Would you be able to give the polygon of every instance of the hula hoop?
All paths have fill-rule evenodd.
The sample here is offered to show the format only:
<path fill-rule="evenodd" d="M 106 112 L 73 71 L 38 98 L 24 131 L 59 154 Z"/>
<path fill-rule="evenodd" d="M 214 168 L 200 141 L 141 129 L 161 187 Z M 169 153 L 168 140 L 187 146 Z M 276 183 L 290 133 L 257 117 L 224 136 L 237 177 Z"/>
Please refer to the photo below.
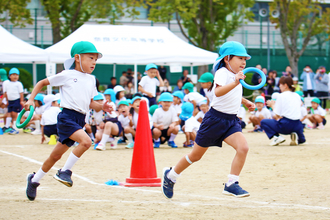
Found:
<path fill-rule="evenodd" d="M 22 117 L 26 111 L 23 107 L 22 111 L 19 114 L 16 121 L 16 127 L 19 128 L 23 128 L 29 123 L 33 116 L 34 111 L 34 107 L 32 106 L 30 106 L 30 112 L 26 120 L 21 124 L 20 123 Z"/>
<path fill-rule="evenodd" d="M 262 80 L 261 81 L 259 85 L 251 86 L 253 85 L 248 85 L 245 81 L 241 79 L 239 80 L 243 87 L 247 88 L 245 89 L 253 90 L 257 90 L 261 88 L 265 85 L 266 81 L 266 77 L 264 73 L 261 70 L 254 67 L 250 67 L 245 69 L 244 68 L 243 73 L 244 75 L 249 72 L 253 72 L 258 73 L 261 77 Z"/>

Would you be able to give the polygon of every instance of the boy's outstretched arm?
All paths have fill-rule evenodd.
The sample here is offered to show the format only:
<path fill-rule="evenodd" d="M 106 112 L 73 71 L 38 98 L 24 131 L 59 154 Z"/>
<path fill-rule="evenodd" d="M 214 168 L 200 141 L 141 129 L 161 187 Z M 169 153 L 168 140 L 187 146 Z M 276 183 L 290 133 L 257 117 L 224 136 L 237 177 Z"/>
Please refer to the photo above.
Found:
<path fill-rule="evenodd" d="M 163 80 L 160 75 L 159 71 L 157 69 L 157 77 L 159 81 L 160 85 L 159 83 L 159 87 L 165 86 L 164 85 L 164 84 Z"/>
<path fill-rule="evenodd" d="M 33 90 L 29 99 L 25 104 L 24 107 L 26 111 L 29 111 L 29 109 L 31 105 L 34 106 L 34 100 L 35 96 L 39 93 L 44 86 L 50 85 L 49 80 L 46 78 L 42 80 L 37 83 Z"/>

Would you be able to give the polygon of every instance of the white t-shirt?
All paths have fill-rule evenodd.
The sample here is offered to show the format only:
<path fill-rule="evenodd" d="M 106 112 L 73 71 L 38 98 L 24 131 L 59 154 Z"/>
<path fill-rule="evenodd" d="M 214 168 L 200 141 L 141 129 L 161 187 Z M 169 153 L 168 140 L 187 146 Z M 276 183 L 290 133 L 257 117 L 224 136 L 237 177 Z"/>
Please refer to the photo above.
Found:
<path fill-rule="evenodd" d="M 209 102 L 210 105 L 213 99 L 214 93 L 214 87 L 212 87 L 212 88 L 209 92 L 208 89 L 204 89 L 205 96 L 208 98 Z"/>
<path fill-rule="evenodd" d="M 183 100 L 187 102 L 187 101 L 191 101 L 190 102 L 194 100 L 195 100 L 197 106 L 198 105 L 201 103 L 206 101 L 207 100 L 206 97 L 205 97 L 199 93 L 197 92 L 191 92 L 185 95 Z"/>
<path fill-rule="evenodd" d="M 37 107 L 35 108 L 35 112 L 33 113 L 40 115 L 42 115 L 44 112 L 44 104 L 43 106 Z"/>
<path fill-rule="evenodd" d="M 20 94 L 23 93 L 23 86 L 21 82 L 20 81 L 16 81 L 14 82 L 7 80 L 9 81 L 5 81 L 3 85 L 4 87 L 3 93 L 4 92 L 6 92 L 9 101 L 13 101 L 19 99 L 20 99 Z"/>
<path fill-rule="evenodd" d="M 96 110 L 92 110 L 93 114 L 94 115 L 91 115 L 91 111 L 88 111 L 86 115 L 85 120 L 86 124 L 93 125 L 99 125 L 102 121 L 103 123 L 103 119 L 104 119 L 107 117 L 107 113 L 105 114 L 104 115 L 105 117 L 103 118 L 103 114 L 104 112 L 105 111 L 101 110 L 97 112 Z"/>
<path fill-rule="evenodd" d="M 199 111 L 195 117 L 197 121 L 200 117 L 201 118 L 203 119 L 205 115 L 206 114 L 202 111 Z"/>
<path fill-rule="evenodd" d="M 51 86 L 60 86 L 60 91 L 61 107 L 74 110 L 83 114 L 86 114 L 89 110 L 89 106 L 91 101 L 98 93 L 96 89 L 96 81 L 94 76 L 90 74 L 80 72 L 76 70 L 64 70 L 64 71 L 48 78 Z"/>
<path fill-rule="evenodd" d="M 300 108 L 301 112 L 301 118 L 300 119 L 304 118 L 308 113 L 307 114 L 307 110 L 305 106 L 303 104 Z"/>
<path fill-rule="evenodd" d="M 321 106 L 317 106 L 319 107 L 315 110 L 314 109 L 314 114 L 317 114 L 322 116 L 326 116 L 326 112 Z"/>
<path fill-rule="evenodd" d="M 172 104 L 171 107 L 174 108 L 177 114 L 181 114 L 182 110 L 181 108 L 182 104 L 181 102 L 179 105 L 176 105 Z"/>
<path fill-rule="evenodd" d="M 238 84 L 235 88 L 231 90 L 226 94 L 222 96 L 218 97 L 214 96 L 211 105 L 215 110 L 225 113 L 230 114 L 237 114 L 242 102 L 242 85 Z M 235 81 L 235 74 L 229 71 L 224 67 L 222 67 L 215 73 L 214 82 L 214 89 L 215 89 L 217 85 L 222 86 L 224 86 L 231 83 Z"/>
<path fill-rule="evenodd" d="M 57 117 L 61 110 L 59 107 L 55 107 L 53 106 L 49 108 L 42 114 L 42 117 L 40 123 L 40 124 L 44 126 L 47 125 L 52 125 L 57 124 Z"/>
<path fill-rule="evenodd" d="M 245 122 L 246 110 L 242 105 L 239 109 L 237 116 L 239 119 L 240 117 L 242 121 Z"/>
<path fill-rule="evenodd" d="M 193 130 L 197 132 L 199 130 L 200 124 L 195 117 L 191 116 L 193 117 L 191 117 L 185 121 L 185 132 L 192 132 Z"/>
<path fill-rule="evenodd" d="M 138 121 L 138 116 L 139 114 L 135 112 L 134 111 L 133 118 L 133 126 L 136 130 Z M 153 124 L 152 117 L 148 112 L 149 121 L 150 125 L 150 130 L 153 126 Z"/>
<path fill-rule="evenodd" d="M 130 120 L 128 116 L 124 117 L 121 113 L 118 117 L 118 121 L 120 121 L 123 128 L 127 127 L 128 125 L 129 127 Z"/>
<path fill-rule="evenodd" d="M 272 119 L 271 112 L 265 107 L 263 107 L 261 111 L 258 111 L 258 109 L 255 113 L 255 116 L 258 117 L 260 116 L 258 115 L 263 115 L 264 119 Z"/>
<path fill-rule="evenodd" d="M 300 108 L 301 104 L 301 99 L 299 95 L 297 93 L 289 91 L 286 91 L 279 94 L 276 100 L 276 103 L 274 109 L 274 113 L 277 115 L 293 120 L 300 120 L 301 118 L 301 112 Z"/>
<path fill-rule="evenodd" d="M 159 86 L 160 84 L 158 80 L 159 79 L 153 78 L 148 77 L 150 76 L 144 76 L 139 83 L 140 87 L 141 85 L 145 91 L 152 93 L 153 97 L 157 96 L 156 95 L 156 86 Z M 144 93 L 143 93 L 143 95 L 148 95 Z"/>
<path fill-rule="evenodd" d="M 178 119 L 177 112 L 174 110 L 175 109 L 170 107 L 168 111 L 164 111 L 163 108 L 159 107 L 161 108 L 156 109 L 153 115 L 152 120 L 155 123 L 159 125 L 161 124 L 163 125 L 163 129 L 167 129 L 171 123 L 172 123 L 179 120 Z"/>

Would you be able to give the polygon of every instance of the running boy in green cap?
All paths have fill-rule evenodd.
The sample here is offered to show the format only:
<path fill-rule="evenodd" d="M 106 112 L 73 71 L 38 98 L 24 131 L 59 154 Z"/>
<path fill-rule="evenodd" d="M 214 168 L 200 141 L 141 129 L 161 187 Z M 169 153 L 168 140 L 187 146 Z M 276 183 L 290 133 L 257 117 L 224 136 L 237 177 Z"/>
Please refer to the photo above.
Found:
<path fill-rule="evenodd" d="M 71 187 L 73 183 L 71 179 L 72 172 L 71 170 L 74 165 L 86 150 L 88 150 L 92 143 L 90 138 L 83 129 L 85 122 L 85 116 L 91 107 L 97 111 L 102 110 L 109 112 L 112 110 L 106 101 L 103 105 L 93 101 L 93 97 L 98 94 L 96 87 L 96 78 L 90 74 L 94 71 L 97 59 L 101 58 L 102 54 L 98 52 L 92 43 L 86 41 L 82 41 L 74 44 L 71 50 L 71 59 L 66 60 L 64 64 L 65 70 L 55 75 L 42 80 L 38 82 L 33 90 L 29 99 L 24 106 L 27 111 L 30 107 L 34 105 L 33 99 L 43 87 L 48 85 L 60 87 L 60 96 L 61 102 L 60 107 L 64 109 L 59 113 L 57 127 L 59 139 L 55 147 L 51 153 L 37 173 L 28 174 L 27 179 L 27 185 L 26 194 L 29 200 L 33 201 L 36 197 L 37 188 L 40 184 L 39 182 L 62 156 L 75 142 L 80 143 L 71 152 L 63 168 L 58 171 L 54 178 L 69 187 Z"/>

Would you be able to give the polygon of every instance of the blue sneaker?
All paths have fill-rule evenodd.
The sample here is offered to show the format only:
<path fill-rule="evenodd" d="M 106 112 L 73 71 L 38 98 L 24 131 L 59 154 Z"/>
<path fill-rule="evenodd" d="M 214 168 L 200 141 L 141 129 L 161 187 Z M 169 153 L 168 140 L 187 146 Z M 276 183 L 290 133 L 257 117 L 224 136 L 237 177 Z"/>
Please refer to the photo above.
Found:
<path fill-rule="evenodd" d="M 223 194 L 237 197 L 246 197 L 250 196 L 250 194 L 239 186 L 238 182 L 233 183 L 235 184 L 231 184 L 228 188 L 226 184 L 225 185 L 223 192 Z"/>
<path fill-rule="evenodd" d="M 174 141 L 168 141 L 168 146 L 169 146 L 173 148 L 177 148 L 178 147 L 175 143 Z"/>
<path fill-rule="evenodd" d="M 13 129 L 9 131 L 8 134 L 13 135 L 19 134 L 19 131 L 18 131 L 14 129 Z"/>
<path fill-rule="evenodd" d="M 154 148 L 159 148 L 161 143 L 160 141 L 156 142 L 158 141 L 154 141 Z"/>
<path fill-rule="evenodd" d="M 72 171 L 68 170 L 64 171 L 61 171 L 61 169 L 54 175 L 54 179 L 58 180 L 60 182 L 69 187 L 72 187 L 73 183 L 73 181 L 71 179 Z"/>
<path fill-rule="evenodd" d="M 134 148 L 134 143 L 130 143 L 124 147 L 127 149 L 131 149 Z"/>
<path fill-rule="evenodd" d="M 10 127 L 9 128 L 5 128 L 3 132 L 4 133 L 8 133 L 12 130 L 14 129 Z"/>
<path fill-rule="evenodd" d="M 162 184 L 161 188 L 162 186 L 162 191 L 164 195 L 166 198 L 171 199 L 173 196 L 173 188 L 175 183 L 170 180 L 167 176 L 167 175 L 170 171 L 172 168 L 165 167 L 163 170 L 163 177 Z"/>
<path fill-rule="evenodd" d="M 119 139 L 118 140 L 117 144 L 126 144 L 126 141 L 121 138 Z"/>
<path fill-rule="evenodd" d="M 34 201 L 36 197 L 37 189 L 37 188 L 40 184 L 41 183 L 33 182 L 31 181 L 35 174 L 36 173 L 31 173 L 33 174 L 28 174 L 27 179 L 27 184 L 26 193 L 27 197 L 30 201 Z"/>

